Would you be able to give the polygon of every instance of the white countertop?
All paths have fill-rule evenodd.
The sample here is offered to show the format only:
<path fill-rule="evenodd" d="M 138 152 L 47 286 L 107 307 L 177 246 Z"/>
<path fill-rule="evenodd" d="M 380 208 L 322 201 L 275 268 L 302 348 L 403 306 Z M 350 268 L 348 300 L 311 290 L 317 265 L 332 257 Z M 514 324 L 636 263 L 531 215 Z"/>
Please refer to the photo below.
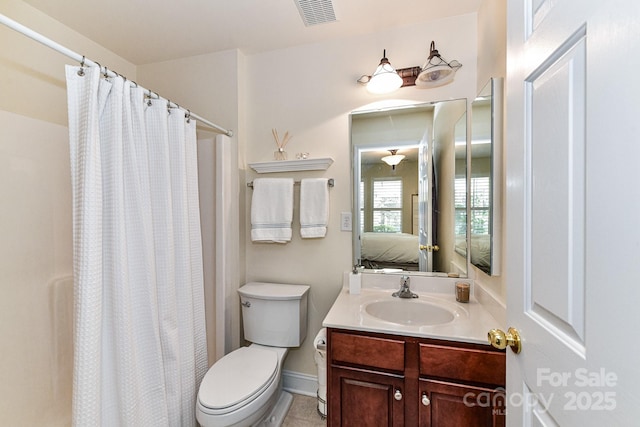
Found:
<path fill-rule="evenodd" d="M 457 279 L 411 276 L 410 290 L 419 295 L 419 299 L 410 299 L 402 300 L 409 304 L 416 301 L 438 305 L 454 313 L 454 320 L 448 323 L 433 325 L 400 324 L 388 322 L 369 315 L 365 310 L 366 304 L 384 300 L 400 300 L 390 295 L 399 288 L 400 274 L 362 274 L 362 286 L 360 294 L 350 294 L 348 290 L 348 273 L 345 273 L 345 285 L 322 323 L 324 327 L 430 338 L 482 344 L 488 345 L 487 334 L 489 330 L 500 326 L 491 314 L 471 295 L 468 303 L 456 302 L 454 291 L 456 282 L 462 281 L 472 284 L 468 279 Z"/>

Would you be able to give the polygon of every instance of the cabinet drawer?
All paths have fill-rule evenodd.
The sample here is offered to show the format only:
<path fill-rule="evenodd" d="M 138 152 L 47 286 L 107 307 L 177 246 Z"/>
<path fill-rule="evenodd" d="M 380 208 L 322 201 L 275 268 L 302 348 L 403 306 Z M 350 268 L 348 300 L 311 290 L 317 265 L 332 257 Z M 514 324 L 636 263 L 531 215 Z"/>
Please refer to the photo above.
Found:
<path fill-rule="evenodd" d="M 331 349 L 330 362 L 336 364 L 343 364 L 364 365 L 368 367 L 400 372 L 404 372 L 405 358 L 405 344 L 403 340 L 396 340 L 388 338 L 382 338 L 336 332 L 333 332 L 330 337 L 331 343 L 330 345 Z"/>
<path fill-rule="evenodd" d="M 504 352 L 497 352 L 489 350 L 473 349 L 426 344 L 420 344 L 419 359 L 420 367 L 419 371 L 421 376 L 440 378 L 487 384 L 504 385 L 506 372 L 505 356 Z"/>

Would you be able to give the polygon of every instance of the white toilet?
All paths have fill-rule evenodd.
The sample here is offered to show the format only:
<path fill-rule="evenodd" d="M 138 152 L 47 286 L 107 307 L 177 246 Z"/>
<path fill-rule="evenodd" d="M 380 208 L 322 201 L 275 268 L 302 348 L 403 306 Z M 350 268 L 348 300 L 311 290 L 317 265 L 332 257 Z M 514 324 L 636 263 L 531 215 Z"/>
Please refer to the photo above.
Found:
<path fill-rule="evenodd" d="M 241 299 L 245 339 L 251 342 L 250 346 L 240 348 L 228 354 L 216 362 L 206 374 L 199 388 L 196 412 L 197 419 L 202 427 L 241 426 L 280 426 L 291 403 L 292 396 L 282 389 L 282 367 L 289 347 L 299 347 L 306 337 L 307 327 L 307 298 L 309 286 L 252 282 L 242 286 L 238 291 Z"/>

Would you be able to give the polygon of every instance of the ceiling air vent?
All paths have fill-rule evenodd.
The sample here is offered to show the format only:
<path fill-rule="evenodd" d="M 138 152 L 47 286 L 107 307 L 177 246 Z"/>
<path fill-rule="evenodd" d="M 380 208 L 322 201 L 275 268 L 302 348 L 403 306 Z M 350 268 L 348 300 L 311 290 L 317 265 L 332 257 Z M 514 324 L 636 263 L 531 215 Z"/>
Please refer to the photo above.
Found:
<path fill-rule="evenodd" d="M 295 0 L 295 1 L 305 25 L 309 26 L 331 22 L 335 22 L 336 20 L 335 14 L 331 0 Z"/>

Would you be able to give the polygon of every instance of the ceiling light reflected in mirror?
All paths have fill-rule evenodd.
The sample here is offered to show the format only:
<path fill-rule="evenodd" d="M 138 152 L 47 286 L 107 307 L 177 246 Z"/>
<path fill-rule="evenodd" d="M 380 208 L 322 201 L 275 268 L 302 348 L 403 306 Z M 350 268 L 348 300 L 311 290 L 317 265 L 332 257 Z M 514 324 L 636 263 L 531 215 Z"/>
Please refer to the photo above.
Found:
<path fill-rule="evenodd" d="M 392 166 L 392 169 L 395 170 L 395 168 L 405 157 L 405 155 L 399 154 L 397 154 L 398 149 L 390 149 L 392 150 L 388 150 L 391 154 L 387 156 L 382 157 L 381 160 L 390 166 Z"/>

